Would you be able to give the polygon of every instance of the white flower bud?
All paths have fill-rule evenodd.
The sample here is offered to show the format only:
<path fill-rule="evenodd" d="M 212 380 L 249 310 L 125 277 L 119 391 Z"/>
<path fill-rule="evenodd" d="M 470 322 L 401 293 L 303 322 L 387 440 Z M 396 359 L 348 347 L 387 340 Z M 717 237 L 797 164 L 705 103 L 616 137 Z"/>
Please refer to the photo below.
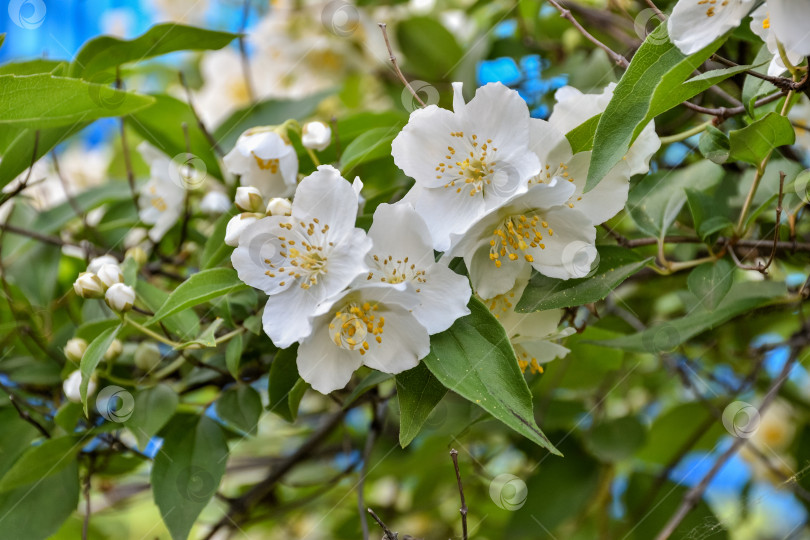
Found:
<path fill-rule="evenodd" d="M 130 310 L 133 306 L 135 299 L 135 292 L 133 288 L 122 283 L 115 283 L 107 289 L 105 296 L 105 300 L 110 308 L 117 312 L 125 312 Z"/>
<path fill-rule="evenodd" d="M 147 261 L 148 257 L 144 249 L 138 246 L 127 249 L 125 254 L 125 258 L 130 258 L 134 259 L 138 267 L 143 266 Z"/>
<path fill-rule="evenodd" d="M 302 131 L 302 143 L 304 147 L 321 151 L 325 149 L 331 143 L 331 128 L 322 122 L 315 121 L 304 124 Z"/>
<path fill-rule="evenodd" d="M 234 247 L 238 246 L 239 238 L 244 230 L 251 224 L 258 220 L 256 214 L 250 213 L 242 213 L 231 218 L 226 227 L 226 232 L 224 240 L 227 245 Z"/>
<path fill-rule="evenodd" d="M 118 260 L 114 256 L 110 255 L 103 255 L 90 260 L 86 271 L 94 274 L 98 272 L 104 264 L 118 264 Z"/>
<path fill-rule="evenodd" d="M 71 373 L 63 383 L 63 392 L 69 401 L 77 403 L 81 403 L 80 387 L 82 378 L 81 372 L 77 370 Z M 88 397 L 94 394 L 97 387 L 97 383 L 94 376 L 88 381 L 87 394 Z"/>
<path fill-rule="evenodd" d="M 123 274 L 118 264 L 104 264 L 98 271 L 96 275 L 107 288 L 117 283 L 123 283 Z"/>
<path fill-rule="evenodd" d="M 83 298 L 101 298 L 104 294 L 104 286 L 102 282 L 94 273 L 88 272 L 80 273 L 73 286 L 76 293 Z"/>
<path fill-rule="evenodd" d="M 235 202 L 238 207 L 245 212 L 260 212 L 264 204 L 262 196 L 260 192 L 257 188 L 250 186 L 237 187 L 235 198 Z"/>
<path fill-rule="evenodd" d="M 291 201 L 286 198 L 271 198 L 266 208 L 266 214 L 272 216 L 287 216 L 291 215 Z"/>
<path fill-rule="evenodd" d="M 231 206 L 231 202 L 225 194 L 217 191 L 209 191 L 203 198 L 200 204 L 200 209 L 203 213 L 210 214 L 221 214 L 228 211 Z"/>
<path fill-rule="evenodd" d="M 124 247 L 127 249 L 132 248 L 138 246 L 144 242 L 148 239 L 148 231 L 144 228 L 138 227 L 130 230 L 126 235 L 123 241 Z"/>
<path fill-rule="evenodd" d="M 114 339 L 109 346 L 105 353 L 104 358 L 109 361 L 115 360 L 121 354 L 123 350 L 123 346 L 120 340 Z"/>
<path fill-rule="evenodd" d="M 66 358 L 71 361 L 76 363 L 80 362 L 87 348 L 88 344 L 84 339 L 78 338 L 74 338 L 67 341 L 64 350 Z"/>
<path fill-rule="evenodd" d="M 145 372 L 148 372 L 152 370 L 160 364 L 162 355 L 161 354 L 158 345 L 152 342 L 141 342 L 138 345 L 134 354 L 134 362 L 137 368 Z"/>

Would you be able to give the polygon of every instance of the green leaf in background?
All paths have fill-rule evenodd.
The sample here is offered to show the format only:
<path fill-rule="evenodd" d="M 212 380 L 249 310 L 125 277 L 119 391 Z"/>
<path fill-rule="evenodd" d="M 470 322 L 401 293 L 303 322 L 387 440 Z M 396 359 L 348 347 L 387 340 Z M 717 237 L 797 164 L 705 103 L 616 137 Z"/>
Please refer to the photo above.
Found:
<path fill-rule="evenodd" d="M 216 339 L 215 335 L 219 328 L 225 321 L 221 318 L 218 317 L 213 321 L 196 337 L 192 340 L 176 346 L 175 349 L 181 350 L 187 348 L 209 348 L 216 347 Z"/>
<path fill-rule="evenodd" d="M 75 436 L 60 437 L 48 439 L 36 446 L 29 447 L 0 479 L 0 493 L 20 488 L 56 474 L 70 465 L 73 461 L 81 448 L 80 438 Z"/>
<path fill-rule="evenodd" d="M 268 410 L 277 414 L 289 422 L 294 422 L 297 416 L 299 403 L 308 385 L 300 377 L 297 370 L 296 360 L 298 344 L 277 352 L 270 367 L 268 382 L 268 391 L 269 401 Z"/>
<path fill-rule="evenodd" d="M 713 162 L 719 164 L 725 163 L 728 159 L 730 154 L 730 144 L 728 136 L 718 129 L 712 126 L 708 126 L 705 131 L 701 134 L 699 141 L 699 149 L 702 155 Z"/>
<path fill-rule="evenodd" d="M 80 388 L 80 394 L 86 416 L 89 410 L 87 396 L 87 390 L 90 379 L 107 350 L 121 328 L 121 324 L 117 326 L 106 330 L 90 343 L 81 359 L 80 366 L 82 377 Z"/>
<path fill-rule="evenodd" d="M 687 81 L 688 77 L 724 42 L 723 37 L 695 54 L 686 57 L 669 41 L 665 25 L 661 24 L 653 31 L 634 55 L 632 61 L 614 90 L 613 97 L 599 120 L 594 137 L 593 152 L 586 185 L 586 192 L 596 186 L 626 153 L 637 136 L 652 119 L 723 80 L 750 67 L 744 66 L 707 72 Z"/>
<path fill-rule="evenodd" d="M 705 191 L 688 188 L 685 188 L 689 208 L 692 215 L 694 227 L 700 238 L 705 241 L 714 234 L 722 231 L 728 227 L 733 227 L 733 222 L 727 217 L 728 213 L 728 205 L 726 200 L 715 197 Z"/>
<path fill-rule="evenodd" d="M 201 270 L 204 270 L 216 267 L 226 260 L 234 248 L 227 245 L 224 241 L 225 234 L 228 222 L 232 217 L 238 213 L 238 209 L 234 207 L 222 214 L 217 220 L 210 236 L 205 244 L 201 258 L 200 265 Z"/>
<path fill-rule="evenodd" d="M 47 59 L 42 58 L 27 61 L 17 62 L 11 62 L 0 66 L 0 75 L 28 75 L 46 73 L 50 73 L 56 75 L 60 74 L 66 64 L 64 61 Z"/>
<path fill-rule="evenodd" d="M 223 48 L 239 35 L 230 33 L 215 31 L 173 23 L 166 23 L 153 26 L 145 33 L 131 40 L 124 40 L 109 36 L 100 36 L 86 42 L 76 55 L 71 67 L 71 76 L 87 78 L 103 70 L 133 62 L 137 62 L 176 51 L 189 50 L 214 50 Z"/>
<path fill-rule="evenodd" d="M 226 366 L 229 372 L 235 379 L 239 380 L 239 369 L 241 357 L 243 351 L 244 339 L 242 334 L 238 334 L 229 341 L 226 347 Z"/>
<path fill-rule="evenodd" d="M 617 462 L 632 457 L 634 453 L 644 445 L 647 433 L 645 426 L 634 415 L 605 421 L 595 425 L 587 434 L 587 443 L 591 452 L 600 459 L 607 462 Z"/>
<path fill-rule="evenodd" d="M 774 149 L 784 145 L 789 145 L 795 143 L 795 131 L 789 119 L 775 112 L 771 112 L 744 128 L 729 132 L 730 154 L 728 159 L 743 161 L 757 165 Z"/>
<path fill-rule="evenodd" d="M 638 452 L 636 457 L 649 463 L 660 465 L 665 465 L 675 458 L 680 448 L 689 442 L 693 434 L 686 426 L 690 426 L 694 432 L 704 424 L 711 422 L 712 426 L 701 436 L 693 446 L 694 450 L 709 450 L 713 448 L 719 438 L 728 434 L 720 421 L 714 421 L 711 410 L 701 403 L 692 402 L 678 405 L 671 409 L 665 411 L 653 421 L 644 445 Z"/>
<path fill-rule="evenodd" d="M 435 407 L 445 395 L 447 390 L 422 362 L 414 368 L 396 375 L 397 392 L 400 414 L 400 422 L 399 441 L 402 448 L 407 447 L 418 434 Z"/>
<path fill-rule="evenodd" d="M 217 297 L 248 288 L 238 278 L 236 271 L 228 268 L 214 268 L 196 273 L 191 276 L 174 290 L 155 314 L 146 324 L 150 325 L 158 322 L 169 316 Z"/>
<path fill-rule="evenodd" d="M 250 386 L 241 384 L 225 390 L 216 403 L 216 411 L 221 420 L 244 433 L 254 435 L 257 431 L 258 422 L 263 411 L 260 394 Z"/>
<path fill-rule="evenodd" d="M 150 106 L 154 101 L 153 97 L 121 91 L 104 85 L 91 83 L 78 79 L 53 76 L 49 74 L 22 75 L 0 75 L 0 122 L 6 130 L 9 126 L 26 127 L 39 129 L 63 126 L 105 117 L 126 115 Z"/>
<path fill-rule="evenodd" d="M 382 127 L 369 130 L 352 141 L 346 148 L 341 157 L 341 169 L 344 176 L 357 165 L 391 155 L 391 144 L 393 140 L 399 132 L 398 126 L 396 127 Z"/>
<path fill-rule="evenodd" d="M 712 262 L 708 262 L 694 268 L 690 273 L 687 281 L 689 289 L 699 300 L 705 309 L 711 311 L 717 307 L 732 287 L 734 276 L 735 266 L 725 258 Z"/>
<path fill-rule="evenodd" d="M 132 415 L 126 421 L 126 425 L 136 437 L 139 449 L 144 450 L 150 439 L 159 432 L 175 413 L 179 400 L 177 393 L 165 384 L 160 384 L 136 393 Z"/>
<path fill-rule="evenodd" d="M 228 454 L 228 448 L 221 428 L 212 420 L 205 416 L 177 415 L 162 431 L 168 434 L 160 451 L 155 457 L 151 473 L 151 481 L 155 503 L 158 507 L 164 522 L 174 540 L 186 540 L 193 524 L 203 509 L 215 494 L 225 470 Z"/>
<path fill-rule="evenodd" d="M 747 312 L 770 303 L 775 299 L 784 296 L 787 292 L 784 282 L 766 282 L 739 283 L 732 286 L 730 291 L 714 309 L 710 310 L 700 307 L 691 311 L 684 317 L 653 326 L 641 332 L 615 339 L 597 342 L 603 346 L 637 352 L 657 353 L 670 350 L 691 338 Z"/>
<path fill-rule="evenodd" d="M 462 59 L 463 51 L 453 35 L 435 18 L 420 16 L 401 21 L 396 27 L 396 40 L 407 62 L 407 71 L 428 81 L 446 80 L 453 75 L 453 71 Z"/>
<path fill-rule="evenodd" d="M 643 258 L 631 250 L 615 246 L 598 246 L 599 264 L 595 273 L 587 278 L 564 280 L 552 278 L 536 273 L 532 277 L 515 309 L 519 312 L 526 313 L 535 311 L 577 306 L 603 299 L 625 280 L 645 267 L 651 258 Z"/>
<path fill-rule="evenodd" d="M 162 322 L 168 330 L 184 339 L 192 339 L 200 333 L 200 321 L 198 316 L 190 309 L 186 309 L 165 317 Z M 136 290 L 138 299 L 152 312 L 156 311 L 166 304 L 169 294 L 145 281 L 139 280 L 136 284 Z"/>
<path fill-rule="evenodd" d="M 203 161 L 208 174 L 221 179 L 222 175 L 215 152 L 210 143 L 198 125 L 195 116 L 188 104 L 171 96 L 160 94 L 150 96 L 154 101 L 153 105 L 135 113 L 126 118 L 127 125 L 137 132 L 144 139 L 171 158 L 182 154 L 184 157 L 187 150 L 186 140 L 182 125 L 186 124 L 189 136 L 189 146 L 191 154 Z"/>
<path fill-rule="evenodd" d="M 357 384 L 349 395 L 343 401 L 343 408 L 347 408 L 360 397 L 380 384 L 393 378 L 392 374 L 377 371 L 373 371 L 367 375 Z"/>
<path fill-rule="evenodd" d="M 535 423 L 531 394 L 521 371 L 509 340 L 502 326 L 481 301 L 473 298 L 469 305 L 471 314 L 457 320 L 449 330 L 431 336 L 431 352 L 423 361 L 436 378 L 447 388 L 480 407 L 511 428 L 535 443 L 555 454 L 560 454 Z"/>
<path fill-rule="evenodd" d="M 760 78 L 749 75 L 745 78 L 742 91 L 742 101 L 748 113 L 751 117 L 755 117 L 755 112 L 754 105 L 757 99 L 771 93 L 775 92 L 774 86 L 767 81 Z M 773 57 L 773 53 L 769 49 L 767 44 L 763 44 L 760 49 L 754 62 L 753 71 L 763 74 L 767 74 L 768 67 Z"/>

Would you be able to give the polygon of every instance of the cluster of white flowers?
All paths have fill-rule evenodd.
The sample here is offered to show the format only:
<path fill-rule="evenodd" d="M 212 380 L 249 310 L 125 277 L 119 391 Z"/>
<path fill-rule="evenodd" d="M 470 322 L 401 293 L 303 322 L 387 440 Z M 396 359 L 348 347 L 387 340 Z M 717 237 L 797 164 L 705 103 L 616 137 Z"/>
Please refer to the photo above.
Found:
<path fill-rule="evenodd" d="M 122 313 L 132 309 L 136 296 L 133 288 L 123 283 L 123 274 L 116 258 L 111 255 L 104 255 L 90 261 L 86 272 L 80 273 L 74 284 L 74 291 L 83 298 L 104 298 L 108 306 L 116 312 Z"/>
<path fill-rule="evenodd" d="M 586 277 L 595 258 L 595 226 L 616 214 L 626 203 L 630 175 L 647 171 L 650 157 L 661 146 L 651 123 L 642 133 L 624 160 L 591 193 L 583 193 L 590 153 L 573 154 L 564 133 L 604 109 L 612 93 L 612 86 L 600 95 L 584 95 L 569 87 L 558 92 L 558 105 L 550 121 L 530 119 L 528 108 L 516 92 L 498 83 L 482 86 L 468 104 L 463 100 L 461 83 L 456 83 L 453 112 L 432 105 L 415 112 L 391 146 L 395 163 L 416 182 L 400 203 L 378 205 L 368 234 L 354 226 L 362 183 L 358 177 L 351 184 L 332 166 L 321 166 L 297 185 L 291 205 L 273 202 L 282 211 L 264 210 L 264 197 L 279 196 L 294 177 L 281 171 L 286 144 L 278 130 L 260 129 L 245 133 L 229 156 L 241 160 L 245 186 L 237 192 L 236 202 L 243 213 L 233 218 L 228 228 L 228 243 L 236 246 L 231 260 L 241 280 L 269 295 L 263 316 L 264 331 L 280 349 L 299 342 L 297 363 L 301 376 L 323 394 L 344 387 L 361 364 L 392 374 L 415 367 L 429 352 L 429 336 L 449 328 L 456 319 L 469 313 L 467 305 L 472 292 L 467 278 L 449 269 L 447 263 L 456 256 L 464 257 L 475 292 L 502 321 L 520 359 L 521 368 L 541 371 L 540 364 L 566 353 L 566 349 L 549 341 L 571 333 L 570 329 L 557 333 L 560 310 L 525 315 L 514 312 L 514 305 L 527 284 L 532 268 L 547 276 L 564 279 Z M 272 172 L 279 177 L 263 192 L 269 167 L 252 167 L 274 158 Z M 434 250 L 445 253 L 437 264 Z M 270 149 L 259 155 L 256 148 Z"/>
<path fill-rule="evenodd" d="M 78 403 L 81 402 L 80 389 L 82 377 L 80 370 L 77 369 L 69 373 L 63 383 L 63 391 L 66 397 L 69 401 Z M 65 356 L 69 362 L 78 365 L 87 350 L 88 344 L 83 338 L 74 337 L 67 342 L 64 349 Z M 123 350 L 123 345 L 118 339 L 114 339 L 109 346 L 104 356 L 107 361 L 113 360 L 119 356 Z M 97 379 L 94 374 L 88 381 L 87 396 L 93 395 L 97 388 Z"/>

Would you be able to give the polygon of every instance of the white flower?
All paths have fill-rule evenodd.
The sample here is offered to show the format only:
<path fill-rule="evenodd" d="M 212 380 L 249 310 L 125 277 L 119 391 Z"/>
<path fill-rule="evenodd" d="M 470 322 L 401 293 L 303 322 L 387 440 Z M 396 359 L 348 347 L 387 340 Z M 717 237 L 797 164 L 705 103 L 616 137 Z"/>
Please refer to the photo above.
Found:
<path fill-rule="evenodd" d="M 428 354 L 430 347 L 428 332 L 418 321 L 412 312 L 419 301 L 410 284 L 403 283 L 393 286 L 375 284 L 349 289 L 331 302 L 326 302 L 319 307 L 313 322 L 311 335 L 302 339 L 298 350 L 297 363 L 299 374 L 318 391 L 325 394 L 344 387 L 349 381 L 353 372 L 362 365 L 384 372 L 396 374 L 414 367 Z"/>
<path fill-rule="evenodd" d="M 203 85 L 195 97 L 196 108 L 204 123 L 210 128 L 216 127 L 236 111 L 250 105 L 250 92 L 243 72 L 241 55 L 232 48 L 227 47 L 219 50 L 207 52 L 203 57 L 200 66 L 203 81 Z"/>
<path fill-rule="evenodd" d="M 304 147 L 321 151 L 328 147 L 331 141 L 331 128 L 322 122 L 314 121 L 303 124 L 302 133 L 302 143 Z"/>
<path fill-rule="evenodd" d="M 237 188 L 235 198 L 235 204 L 244 212 L 260 212 L 264 207 L 264 202 L 261 194 L 257 188 L 250 186 L 242 186 Z"/>
<path fill-rule="evenodd" d="M 777 40 L 777 36 L 771 22 L 771 18 L 769 14 L 769 8 L 780 2 L 771 1 L 757 8 L 751 15 L 752 19 L 750 25 L 751 30 L 764 41 L 769 51 L 774 55 L 768 69 L 768 75 L 773 76 L 778 76 L 784 73 L 787 69 L 778 50 Z M 794 65 L 800 64 L 805 56 L 785 47 L 785 51 L 789 61 Z M 806 16 L 810 17 L 810 13 Z"/>
<path fill-rule="evenodd" d="M 118 264 L 105 264 L 98 270 L 97 276 L 104 285 L 105 287 L 109 287 L 117 283 L 123 283 L 123 274 Z"/>
<path fill-rule="evenodd" d="M 248 226 L 258 221 L 259 217 L 256 213 L 242 213 L 232 217 L 229 221 L 226 227 L 226 231 L 224 239 L 225 244 L 232 247 L 238 246 L 240 237 L 241 235 Z"/>
<path fill-rule="evenodd" d="M 157 242 L 178 222 L 183 212 L 186 189 L 175 180 L 182 177 L 176 164 L 170 158 L 147 143 L 143 142 L 137 147 L 143 158 L 150 166 L 150 179 L 144 186 L 139 195 L 139 218 L 146 224 L 152 226 L 147 235 L 152 241 Z"/>
<path fill-rule="evenodd" d="M 83 298 L 100 298 L 104 296 L 104 286 L 100 279 L 93 273 L 89 272 L 82 272 L 79 275 L 73 285 L 75 293 Z"/>
<path fill-rule="evenodd" d="M 65 344 L 64 352 L 67 359 L 78 364 L 80 362 L 87 348 L 88 344 L 84 339 L 78 338 L 72 338 Z"/>
<path fill-rule="evenodd" d="M 276 198 L 271 198 L 266 207 L 266 214 L 270 216 L 287 216 L 291 215 L 292 205 L 291 201 L 286 198 L 274 197 Z"/>
<path fill-rule="evenodd" d="M 140 342 L 137 347 L 134 354 L 134 363 L 137 368 L 145 372 L 149 372 L 160 364 L 162 356 L 159 349 L 158 345 L 152 342 Z"/>
<path fill-rule="evenodd" d="M 558 329 L 563 312 L 558 309 L 525 313 L 517 313 L 514 308 L 524 291 L 531 273 L 528 267 L 517 280 L 515 285 L 512 289 L 485 302 L 491 311 L 499 320 L 510 339 L 518 359 L 519 366 L 524 373 L 528 367 L 531 373 L 543 373 L 542 365 L 556 359 L 568 355 L 568 349 L 553 341 L 576 332 L 573 328 Z"/>
<path fill-rule="evenodd" d="M 107 254 L 91 259 L 88 265 L 87 270 L 88 273 L 97 273 L 103 265 L 108 264 L 118 264 L 118 260 L 114 256 Z"/>
<path fill-rule="evenodd" d="M 105 294 L 105 300 L 110 308 L 117 312 L 125 312 L 132 309 L 135 299 L 135 292 L 133 288 L 122 283 L 116 283 L 109 287 Z"/>
<path fill-rule="evenodd" d="M 115 360 L 123 351 L 123 346 L 120 340 L 114 339 L 109 346 L 103 357 L 107 360 Z"/>
<path fill-rule="evenodd" d="M 566 205 L 575 188 L 571 183 L 555 177 L 545 183 L 533 185 L 526 193 L 514 197 L 504 205 L 492 211 L 474 224 L 466 234 L 454 236 L 453 245 L 444 257 L 463 256 L 475 291 L 481 298 L 490 298 L 508 291 L 514 286 L 519 276 L 530 266 L 546 276 L 562 279 L 586 277 L 596 256 L 595 243 L 596 231 L 590 219 L 580 211 Z"/>
<path fill-rule="evenodd" d="M 265 292 L 269 297 L 263 316 L 264 330 L 278 347 L 284 348 L 311 333 L 311 319 L 317 305 L 341 291 L 357 277 L 369 270 L 363 260 L 372 245 L 363 230 L 354 227 L 357 204 L 357 196 L 352 186 L 332 166 L 319 166 L 317 171 L 301 181 L 295 193 L 291 216 L 269 216 L 254 222 L 242 232 L 238 246 L 232 254 L 232 263 L 242 281 Z"/>
<path fill-rule="evenodd" d="M 67 399 L 72 402 L 81 403 L 80 387 L 82 378 L 81 372 L 79 370 L 75 370 L 67 377 L 63 383 L 63 391 Z M 87 393 L 88 397 L 94 394 L 97 387 L 97 383 L 94 376 L 88 380 Z"/>
<path fill-rule="evenodd" d="M 454 83 L 454 112 L 431 105 L 413 112 L 408 123 L 392 144 L 392 152 L 396 165 L 416 182 L 405 198 L 425 220 L 431 232 L 434 248 L 442 252 L 449 247 L 451 234 L 463 233 L 473 222 L 515 194 L 525 192 L 528 180 L 540 172 L 541 164 L 528 146 L 529 126 L 529 112 L 525 103 L 516 92 L 499 83 L 488 84 L 477 89 L 475 97 L 468 103 L 464 102 L 461 83 Z"/>
<path fill-rule="evenodd" d="M 413 309 L 413 314 L 431 335 L 445 330 L 451 326 L 455 320 L 470 313 L 467 307 L 471 294 L 467 278 L 454 272 L 444 265 L 436 263 L 429 230 L 422 219 L 408 203 L 400 203 L 395 205 L 381 204 L 377 207 L 368 235 L 372 240 L 372 249 L 365 258 L 370 270 L 368 274 L 358 279 L 359 283 L 372 283 L 379 282 L 393 284 L 407 282 L 412 285 L 420 303 Z"/>
<path fill-rule="evenodd" d="M 200 203 L 200 209 L 203 213 L 210 214 L 221 214 L 228 211 L 231 206 L 231 201 L 225 194 L 218 191 L 209 191 L 203 198 Z"/>
<path fill-rule="evenodd" d="M 807 24 L 810 19 L 810 3 L 805 0 L 768 0 L 767 4 L 770 14 L 770 25 L 777 38 L 781 41 L 785 49 L 803 57 L 810 56 L 810 35 Z"/>
<path fill-rule="evenodd" d="M 235 146 L 224 158 L 225 165 L 229 172 L 240 176 L 241 184 L 258 188 L 262 196 L 266 198 L 287 196 L 292 193 L 296 185 L 298 169 L 298 159 L 294 148 L 287 137 L 269 128 L 251 128 L 240 136 Z"/>
<path fill-rule="evenodd" d="M 690 55 L 706 47 L 728 31 L 739 26 L 754 5 L 756 0 L 724 0 L 720 2 L 713 0 L 679 0 L 675 6 L 671 15 L 667 21 L 669 37 L 682 53 Z"/>

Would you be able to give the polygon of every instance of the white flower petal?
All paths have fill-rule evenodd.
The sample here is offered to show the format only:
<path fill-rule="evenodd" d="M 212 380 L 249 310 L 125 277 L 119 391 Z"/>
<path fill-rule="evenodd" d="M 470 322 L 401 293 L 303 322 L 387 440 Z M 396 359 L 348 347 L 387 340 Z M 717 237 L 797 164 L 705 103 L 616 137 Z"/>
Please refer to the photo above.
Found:
<path fill-rule="evenodd" d="M 277 294 L 270 295 L 264 309 L 262 320 L 264 331 L 278 348 L 287 348 L 297 341 L 305 339 L 312 334 L 312 322 L 316 307 L 320 301 L 319 297 L 308 291 L 293 287 Z"/>
<path fill-rule="evenodd" d="M 588 218 L 578 210 L 565 207 L 556 207 L 540 213 L 554 233 L 543 235 L 543 248 L 529 248 L 529 252 L 533 256 L 534 260 L 531 264 L 537 271 L 549 277 L 561 279 L 581 278 L 586 276 L 590 271 L 591 263 L 596 259 L 596 251 L 594 246 L 596 231 Z"/>
<path fill-rule="evenodd" d="M 340 176 L 340 172 L 332 166 L 326 165 L 320 165 L 316 171 L 302 180 L 297 188 L 292 207 L 292 217 L 298 220 L 309 222 L 314 218 L 329 226 L 329 238 L 338 238 L 354 229 L 357 209 L 357 196 L 352 185 Z"/>
<path fill-rule="evenodd" d="M 354 351 L 350 351 L 339 348 L 332 341 L 328 331 L 315 332 L 311 337 L 302 341 L 298 349 L 297 360 L 297 365 L 300 376 L 317 391 L 326 394 L 345 387 L 351 379 L 352 375 L 362 364 L 362 357 Z"/>
<path fill-rule="evenodd" d="M 771 22 L 771 28 L 777 39 L 781 41 L 787 50 L 803 57 L 810 55 L 810 34 L 807 23 L 810 19 L 810 4 L 805 0 L 767 0 L 767 5 L 769 10 Z"/>
<path fill-rule="evenodd" d="M 363 364 L 374 369 L 387 373 L 396 374 L 414 367 L 430 352 L 430 341 L 427 330 L 422 326 L 412 314 L 403 309 L 390 306 L 384 314 L 386 322 L 385 330 L 381 335 L 381 343 L 370 342 L 370 351 L 362 357 Z"/>
<path fill-rule="evenodd" d="M 728 0 L 712 3 L 695 0 L 679 0 L 667 22 L 669 34 L 672 41 L 684 54 L 690 55 L 706 47 L 728 31 L 738 26 L 754 4 L 754 0 Z"/>
<path fill-rule="evenodd" d="M 572 157 L 566 169 L 576 188 L 568 203 L 586 215 L 594 225 L 598 225 L 610 219 L 624 208 L 628 198 L 630 174 L 625 161 L 619 163 L 590 191 L 583 194 L 584 189 L 590 164 L 591 152 L 582 152 Z"/>

